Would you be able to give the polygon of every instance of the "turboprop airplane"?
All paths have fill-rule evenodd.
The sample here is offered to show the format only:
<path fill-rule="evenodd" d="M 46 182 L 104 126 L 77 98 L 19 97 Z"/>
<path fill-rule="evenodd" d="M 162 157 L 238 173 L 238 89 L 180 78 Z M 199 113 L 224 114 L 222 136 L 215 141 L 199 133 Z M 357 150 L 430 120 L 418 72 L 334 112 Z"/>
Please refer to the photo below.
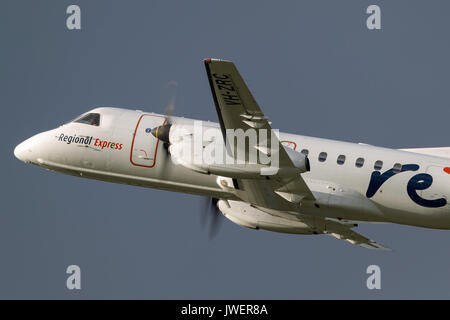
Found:
<path fill-rule="evenodd" d="M 265 116 L 232 62 L 208 58 L 204 62 L 219 120 L 219 124 L 171 116 L 117 108 L 96 108 L 55 129 L 38 134 L 19 144 L 14 151 L 15 156 L 22 161 L 55 171 L 85 178 L 207 196 L 226 218 L 244 227 L 301 235 L 327 234 L 367 248 L 388 249 L 352 230 L 360 223 L 392 223 L 439 229 L 450 229 L 450 148 L 392 149 L 277 132 Z"/>

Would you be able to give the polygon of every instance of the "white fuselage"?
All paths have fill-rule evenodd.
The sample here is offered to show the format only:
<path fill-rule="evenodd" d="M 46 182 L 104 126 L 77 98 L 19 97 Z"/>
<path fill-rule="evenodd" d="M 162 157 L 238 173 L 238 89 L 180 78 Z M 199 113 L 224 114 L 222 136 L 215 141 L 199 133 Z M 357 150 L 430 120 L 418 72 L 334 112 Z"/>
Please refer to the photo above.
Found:
<path fill-rule="evenodd" d="M 317 210 L 314 214 L 338 219 L 377 222 L 388 222 L 433 228 L 450 229 L 450 189 L 450 158 L 419 153 L 289 134 L 280 133 L 280 142 L 300 152 L 307 149 L 311 170 L 301 175 L 316 198 Z M 98 108 L 91 111 L 101 113 L 101 123 L 97 126 L 72 122 L 32 137 L 16 147 L 15 154 L 19 159 L 59 172 L 94 179 L 208 196 L 223 199 L 237 200 L 234 194 L 221 187 L 217 176 L 198 173 L 171 162 L 162 146 L 162 142 L 151 135 L 150 129 L 163 124 L 167 119 L 161 115 L 116 108 Z M 175 118 L 175 122 L 189 124 L 195 120 Z M 217 124 L 208 122 L 203 124 L 219 129 Z M 373 168 L 382 163 L 381 167 Z M 400 170 L 395 164 L 401 165 Z"/>

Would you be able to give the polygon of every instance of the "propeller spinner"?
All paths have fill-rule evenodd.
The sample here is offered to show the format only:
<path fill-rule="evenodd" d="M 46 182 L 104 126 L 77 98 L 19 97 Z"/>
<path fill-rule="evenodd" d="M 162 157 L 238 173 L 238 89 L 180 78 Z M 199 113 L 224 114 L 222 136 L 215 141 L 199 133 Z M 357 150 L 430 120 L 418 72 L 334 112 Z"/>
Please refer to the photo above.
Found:
<path fill-rule="evenodd" d="M 170 129 L 172 125 L 171 123 L 168 123 L 161 126 L 156 127 L 152 129 L 151 134 L 158 139 L 166 143 L 170 143 L 169 138 Z"/>

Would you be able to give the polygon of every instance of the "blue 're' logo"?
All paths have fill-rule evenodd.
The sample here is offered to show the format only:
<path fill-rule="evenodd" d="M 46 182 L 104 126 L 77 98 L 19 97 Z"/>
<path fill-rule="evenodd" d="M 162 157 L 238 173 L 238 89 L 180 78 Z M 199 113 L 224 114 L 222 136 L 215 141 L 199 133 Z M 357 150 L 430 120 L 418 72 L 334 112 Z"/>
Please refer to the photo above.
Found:
<path fill-rule="evenodd" d="M 417 194 L 417 191 L 424 190 L 428 188 L 432 185 L 433 178 L 430 174 L 424 173 L 420 173 L 415 175 L 408 181 L 407 186 L 407 191 L 408 195 L 412 201 L 419 205 L 424 207 L 435 208 L 444 206 L 448 203 L 445 198 L 441 198 L 432 200 L 425 199 L 421 197 Z M 417 171 L 420 167 L 416 164 L 407 164 L 402 166 L 402 170 L 395 172 L 393 168 L 386 171 L 382 174 L 378 171 L 373 171 L 371 177 L 368 188 L 365 196 L 369 198 L 373 197 L 383 184 L 392 177 L 397 174 L 402 172 L 409 171 Z"/>

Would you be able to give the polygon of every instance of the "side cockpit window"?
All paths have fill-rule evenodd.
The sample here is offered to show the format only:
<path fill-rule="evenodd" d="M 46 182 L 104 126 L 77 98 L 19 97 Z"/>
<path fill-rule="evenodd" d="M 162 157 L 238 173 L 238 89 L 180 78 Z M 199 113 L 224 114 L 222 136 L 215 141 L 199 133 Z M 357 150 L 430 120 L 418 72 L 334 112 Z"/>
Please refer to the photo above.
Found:
<path fill-rule="evenodd" d="M 98 113 L 89 113 L 87 114 L 82 116 L 74 120 L 73 122 L 86 124 L 95 126 L 99 126 L 100 122 L 100 114 Z"/>

